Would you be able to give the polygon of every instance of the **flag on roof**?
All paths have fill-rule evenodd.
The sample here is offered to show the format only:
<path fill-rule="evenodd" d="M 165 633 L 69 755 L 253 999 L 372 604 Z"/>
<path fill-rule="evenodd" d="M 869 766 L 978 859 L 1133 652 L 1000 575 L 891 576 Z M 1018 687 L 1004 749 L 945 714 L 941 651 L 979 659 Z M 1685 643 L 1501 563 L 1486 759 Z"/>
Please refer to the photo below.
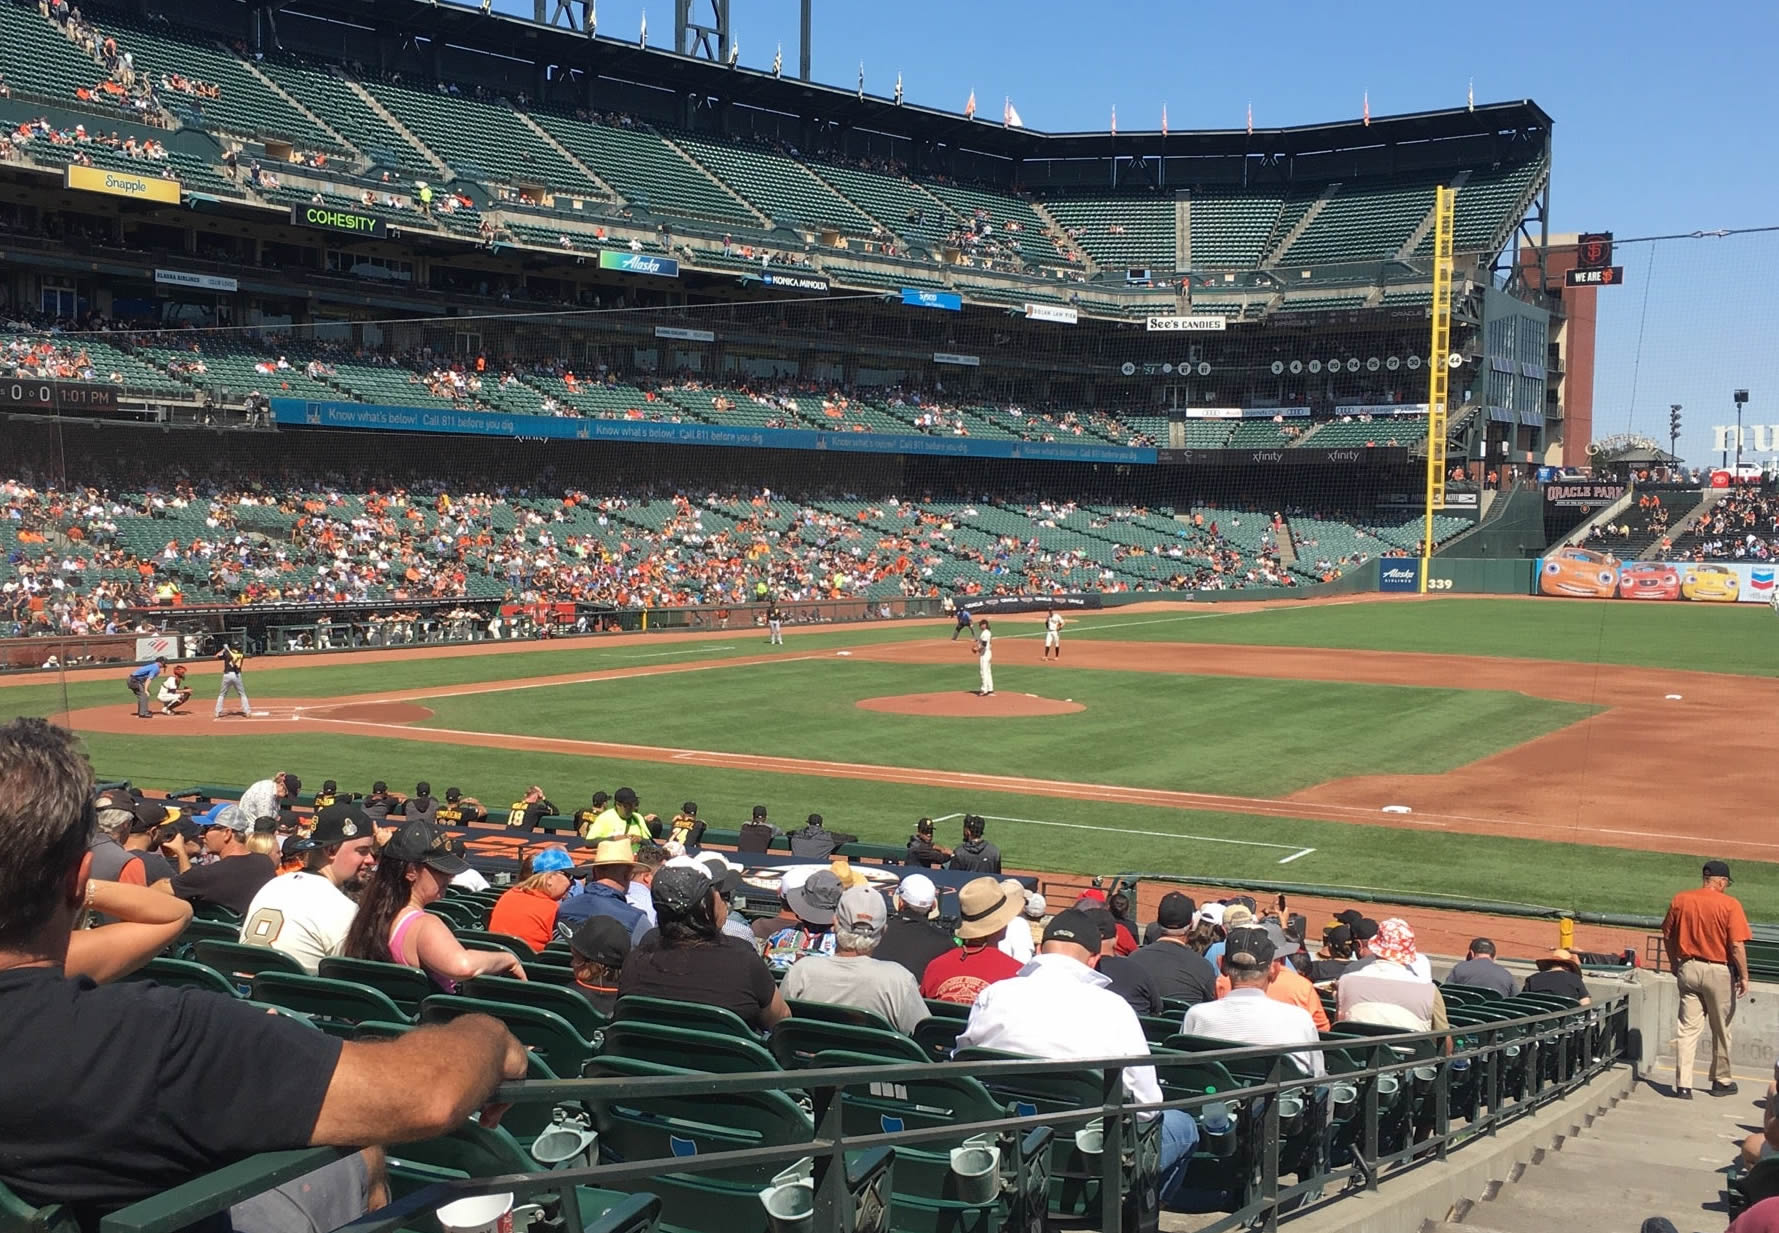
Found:
<path fill-rule="evenodd" d="M 1009 96 L 1004 103 L 1004 109 L 1003 122 L 1005 127 L 1016 128 L 1024 128 L 1023 121 L 1016 109 L 1011 103 Z"/>
<path fill-rule="evenodd" d="M 1161 114 L 1161 133 L 1165 138 L 1168 134 L 1168 124 L 1167 107 L 1164 101 Z"/>
<path fill-rule="evenodd" d="M 647 47 L 647 23 L 646 8 L 641 13 L 641 24 L 639 40 L 639 46 Z"/>
<path fill-rule="evenodd" d="M 1250 101 L 1247 106 L 1246 133 L 1251 136 L 1253 132 L 1253 122 L 1252 105 Z"/>
<path fill-rule="evenodd" d="M 1362 122 L 1365 126 L 1369 126 L 1370 120 L 1369 101 L 1368 90 L 1364 95 L 1362 106 Z"/>
<path fill-rule="evenodd" d="M 1474 84 L 1474 78 L 1470 79 L 1467 94 L 1467 110 L 1474 111 L 1475 107 Z"/>
<path fill-rule="evenodd" d="M 963 113 L 967 119 L 973 119 L 976 113 L 977 109 L 976 97 L 973 88 L 969 95 L 963 111 Z"/>
<path fill-rule="evenodd" d="M 782 50 L 782 43 L 780 43 L 775 52 L 772 69 L 775 78 L 781 76 L 783 63 Z"/>
<path fill-rule="evenodd" d="M 1110 129 L 1111 135 L 1116 136 L 1117 129 L 1116 107 L 1114 103 L 1111 110 Z"/>

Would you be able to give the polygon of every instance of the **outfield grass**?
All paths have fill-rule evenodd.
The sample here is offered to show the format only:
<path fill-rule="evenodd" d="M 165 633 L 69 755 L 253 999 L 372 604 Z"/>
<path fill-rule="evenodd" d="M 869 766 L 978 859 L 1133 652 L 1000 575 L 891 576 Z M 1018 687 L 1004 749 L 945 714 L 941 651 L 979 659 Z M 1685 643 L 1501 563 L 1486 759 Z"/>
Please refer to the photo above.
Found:
<path fill-rule="evenodd" d="M 1185 613 L 1122 616 L 1114 611 L 1072 623 L 1075 636 L 1134 641 L 1174 641 L 1516 657 L 1590 664 L 1607 663 L 1761 676 L 1779 676 L 1779 626 L 1768 606 L 1543 599 L 1532 600 L 1455 597 L 1411 603 L 1364 603 L 1288 606 L 1247 613 L 1224 613 L 1211 609 Z"/>
<path fill-rule="evenodd" d="M 1056 679 L 1089 708 L 1086 713 L 989 725 L 865 713 L 850 704 L 861 696 L 966 687 L 972 682 L 966 654 L 955 667 L 831 659 L 439 700 L 440 724 L 1271 796 L 1342 773 L 1439 769 L 1432 746 L 1464 747 L 1466 759 L 1573 720 L 1586 711 L 1509 694 L 1001 666 L 1001 687 L 1057 692 Z M 1040 870 L 1109 872 L 1130 869 L 1324 883 L 1657 915 L 1675 889 L 1697 881 L 1696 857 L 1487 836 L 1081 802 L 1018 795 L 451 746 L 392 738 L 231 734 L 228 738 L 88 734 L 93 764 L 103 773 L 153 787 L 246 782 L 285 767 L 362 789 L 375 779 L 455 784 L 503 806 L 522 784 L 542 781 L 560 805 L 577 806 L 594 789 L 630 784 L 660 813 L 690 798 L 714 823 L 733 824 L 765 800 L 781 825 L 816 810 L 867 839 L 899 843 L 916 817 L 968 811 L 1068 825 L 990 824 L 1011 864 Z M 1779 676 L 1779 633 L 1765 608 L 1453 598 L 1424 602 L 1284 607 L 1247 615 L 1203 605 L 1160 615 L 1110 611 L 1073 618 L 1069 635 L 1099 638 L 1503 655 Z M 254 661 L 247 678 L 256 700 L 354 695 L 720 659 L 765 653 L 763 634 L 741 629 L 719 640 L 567 642 L 511 654 L 304 667 L 300 659 Z M 132 707 L 120 677 L 0 689 L 0 720 L 72 707 Z M 844 626 L 791 637 L 785 658 L 866 644 L 950 636 L 949 622 Z M 1737 893 L 1757 919 L 1779 920 L 1779 864 L 1737 860 Z M 821 688 L 804 674 L 845 666 L 847 690 Z M 1193 835 L 1284 844 L 1283 849 L 1195 841 Z M 208 706 L 216 675 L 201 665 L 198 706 Z M 1031 621 L 1002 623 L 1002 637 L 1030 635 Z M 1407 753 L 1383 747 L 1391 734 L 1410 734 Z M 1281 867 L 1280 857 L 1305 846 L 1317 851 Z M 1433 757 L 1420 767 L 1387 760 Z"/>
<path fill-rule="evenodd" d="M 859 710 L 856 700 L 886 695 L 954 691 L 967 708 L 975 665 L 961 650 L 957 666 L 884 663 L 828 656 L 720 669 L 688 677 L 633 678 L 467 695 L 427 702 L 436 714 L 429 727 L 891 765 L 1247 796 L 1275 796 L 1357 774 L 1437 774 L 1594 714 L 1594 708 L 1511 693 L 1232 677 L 1204 677 L 1079 669 L 997 668 L 997 689 L 1004 694 L 1028 690 L 1082 702 L 1087 710 L 1060 716 L 996 719 L 922 717 Z"/>
<path fill-rule="evenodd" d="M 796 825 L 811 810 L 869 841 L 901 844 L 917 818 L 969 811 L 1103 829 L 1072 829 L 996 820 L 989 827 L 1011 867 L 1077 873 L 1142 871 L 1397 890 L 1659 916 L 1673 892 L 1697 882 L 1697 858 L 1585 845 L 1125 805 L 801 776 L 375 739 L 280 735 L 161 739 L 152 743 L 95 733 L 86 739 L 93 762 L 109 774 L 154 787 L 175 788 L 201 782 L 240 783 L 289 767 L 314 783 L 330 777 L 362 789 L 377 777 L 403 788 L 424 777 L 438 790 L 457 784 L 502 809 L 521 785 L 538 781 L 563 808 L 579 807 L 595 788 L 636 787 L 646 811 L 669 815 L 688 798 L 713 825 L 738 826 L 755 802 L 766 802 L 777 825 Z M 1755 919 L 1779 919 L 1779 865 L 1736 861 L 1736 893 Z M 1195 841 L 1183 835 L 1250 840 L 1316 852 L 1281 866 L 1287 850 Z"/>

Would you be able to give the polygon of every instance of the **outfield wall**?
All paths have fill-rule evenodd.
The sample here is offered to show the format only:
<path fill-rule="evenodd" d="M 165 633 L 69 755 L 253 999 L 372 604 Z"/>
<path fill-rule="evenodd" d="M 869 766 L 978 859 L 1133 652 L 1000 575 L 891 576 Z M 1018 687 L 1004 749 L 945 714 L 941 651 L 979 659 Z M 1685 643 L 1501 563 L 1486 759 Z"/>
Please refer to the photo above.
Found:
<path fill-rule="evenodd" d="M 1779 564 L 1773 561 L 1621 561 L 1610 554 L 1579 547 L 1558 548 L 1536 561 L 1536 594 L 1553 597 L 1587 599 L 1625 599 L 1711 603 L 1773 603 L 1779 588 Z"/>

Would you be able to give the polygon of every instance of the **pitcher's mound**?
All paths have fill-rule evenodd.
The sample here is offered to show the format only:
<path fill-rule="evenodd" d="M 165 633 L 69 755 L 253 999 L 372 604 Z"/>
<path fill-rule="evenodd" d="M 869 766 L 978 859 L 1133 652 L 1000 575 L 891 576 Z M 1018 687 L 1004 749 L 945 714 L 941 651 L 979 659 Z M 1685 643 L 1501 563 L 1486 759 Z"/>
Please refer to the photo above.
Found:
<path fill-rule="evenodd" d="M 963 691 L 879 697 L 861 700 L 856 705 L 862 709 L 901 714 L 948 717 L 1024 717 L 1055 715 L 1083 711 L 1085 707 L 1078 703 L 1041 697 L 1018 692 L 997 692 L 986 697 Z"/>
<path fill-rule="evenodd" d="M 304 710 L 304 718 L 391 724 L 409 724 L 431 719 L 434 712 L 416 703 L 393 701 L 349 704 L 317 709 Z"/>

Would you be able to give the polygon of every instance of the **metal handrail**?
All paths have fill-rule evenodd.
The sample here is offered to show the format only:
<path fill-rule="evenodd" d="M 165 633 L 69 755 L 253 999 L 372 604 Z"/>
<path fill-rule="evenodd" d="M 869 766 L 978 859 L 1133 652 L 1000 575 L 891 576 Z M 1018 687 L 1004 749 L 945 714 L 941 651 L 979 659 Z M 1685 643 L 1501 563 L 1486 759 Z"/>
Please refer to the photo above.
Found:
<path fill-rule="evenodd" d="M 1101 1180 L 1102 1228 L 1117 1229 L 1124 1200 L 1122 1118 L 1224 1102 L 1248 1108 L 1263 1100 L 1260 1193 L 1206 1231 L 1253 1226 L 1276 1231 L 1281 1205 L 1318 1194 L 1331 1183 L 1375 1191 L 1383 1169 L 1444 1156 L 1462 1141 L 1486 1136 L 1618 1065 L 1629 1033 L 1628 994 L 1602 1004 L 1553 1011 L 1467 1028 L 1358 1037 L 1331 1047 L 1393 1058 L 1318 1078 L 1285 1072 L 1286 1056 L 1314 1046 L 1258 1046 L 1179 1054 L 1154 1054 L 1086 1061 L 972 1060 L 968 1073 L 984 1081 L 1021 1075 L 1081 1073 L 1084 1067 L 1103 1072 L 1103 1100 L 1096 1106 L 937 1127 L 862 1135 L 844 1133 L 839 1115 L 845 1088 L 929 1077 L 948 1063 L 900 1063 L 780 1072 L 543 1080 L 502 1084 L 494 1098 L 501 1103 L 559 1103 L 622 1096 L 625 1100 L 777 1090 L 790 1086 L 809 1094 L 816 1115 L 812 1138 L 791 1145 L 595 1165 L 583 1168 L 436 1184 L 343 1227 L 340 1233 L 390 1233 L 442 1203 L 478 1194 L 511 1192 L 516 1201 L 547 1192 L 558 1194 L 565 1228 L 583 1227 L 574 1187 L 731 1167 L 784 1164 L 815 1157 L 816 1227 L 852 1233 L 852 1212 L 846 1189 L 845 1154 L 1047 1126 L 1064 1127 L 1104 1118 L 1106 1139 Z M 1361 1100 L 1352 1164 L 1337 1167 L 1327 1163 L 1290 1186 L 1280 1186 L 1279 1107 L 1269 1096 L 1352 1084 Z M 1166 1066 L 1178 1058 L 1201 1064 L 1270 1060 L 1267 1079 L 1232 1089 L 1148 1102 L 1126 1101 L 1121 1072 L 1124 1066 Z M 1433 1068 L 1431 1130 L 1391 1151 L 1384 1151 L 1377 1078 Z M 1452 1071 L 1465 1061 L 1487 1090 L 1478 1100 L 1478 1115 L 1452 1126 Z M 1524 1092 L 1503 1108 L 1501 1059 L 1511 1051 L 1527 1051 Z M 1542 1048 L 1558 1044 L 1557 1073 L 1545 1083 Z M 1396 1049 L 1430 1043 L 1436 1051 L 1434 1058 L 1393 1056 Z M 1397 1118 L 1415 1117 L 1413 1085 Z M 131 1226 L 127 1233 L 163 1233 L 159 1227 Z M 1581 1057 L 1571 1056 L 1570 1045 L 1580 1041 Z"/>

